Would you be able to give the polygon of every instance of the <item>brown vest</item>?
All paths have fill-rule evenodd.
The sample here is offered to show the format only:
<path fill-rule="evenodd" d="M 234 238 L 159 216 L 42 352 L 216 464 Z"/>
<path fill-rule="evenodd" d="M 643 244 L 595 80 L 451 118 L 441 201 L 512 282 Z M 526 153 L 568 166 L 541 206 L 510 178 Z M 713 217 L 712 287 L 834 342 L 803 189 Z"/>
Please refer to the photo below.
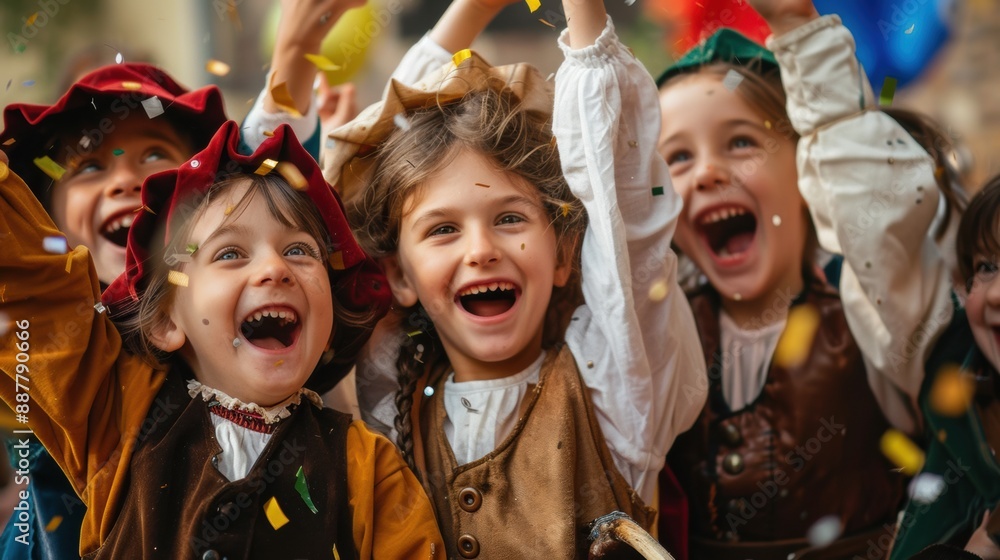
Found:
<path fill-rule="evenodd" d="M 709 288 L 690 298 L 708 366 L 709 398 L 694 427 L 677 439 L 667 459 L 689 499 L 692 531 L 696 543 L 700 539 L 733 543 L 803 538 L 818 519 L 830 515 L 840 516 L 847 536 L 893 520 L 902 496 L 902 478 L 880 452 L 879 441 L 888 426 L 869 387 L 862 356 L 850 333 L 837 292 L 815 280 L 792 305 L 813 304 L 821 317 L 808 357 L 798 367 L 786 368 L 772 363 L 759 398 L 741 410 L 731 412 L 722 394 L 718 294 Z"/>
<path fill-rule="evenodd" d="M 281 421 L 247 477 L 230 483 L 214 466 L 215 456 L 220 453 L 207 406 L 201 398 L 192 399 L 187 393 L 183 374 L 172 370 L 156 398 L 139 433 L 139 442 L 132 460 L 126 497 L 116 523 L 104 544 L 87 558 L 219 559 L 330 558 L 335 544 L 342 559 L 354 557 L 351 522 L 347 501 L 346 436 L 351 417 L 329 409 L 319 409 L 307 402 L 294 408 L 291 416 Z M 264 513 L 264 506 L 273 496 L 288 522 L 276 530 Z M 302 467 L 309 495 L 318 512 L 313 514 L 295 487 L 296 473 Z"/>
<path fill-rule="evenodd" d="M 566 347 L 550 351 L 542 366 L 539 381 L 522 403 L 520 418 L 511 434 L 490 453 L 478 460 L 460 467 L 444 434 L 445 409 L 442 396 L 445 376 L 438 373 L 432 397 L 424 397 L 417 408 L 423 457 L 418 456 L 424 483 L 434 505 L 450 558 L 587 558 L 588 523 L 600 516 L 616 510 L 625 512 L 648 530 L 656 515 L 627 484 L 615 466 L 593 411 L 589 393 L 582 381 L 571 353 Z"/>

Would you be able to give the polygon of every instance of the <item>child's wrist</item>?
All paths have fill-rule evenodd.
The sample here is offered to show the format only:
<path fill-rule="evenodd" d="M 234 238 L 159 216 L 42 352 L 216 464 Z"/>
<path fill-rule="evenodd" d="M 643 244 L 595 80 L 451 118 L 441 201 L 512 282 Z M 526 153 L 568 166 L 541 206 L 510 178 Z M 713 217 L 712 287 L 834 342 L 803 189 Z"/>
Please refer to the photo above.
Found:
<path fill-rule="evenodd" d="M 768 19 L 767 22 L 774 36 L 780 36 L 790 31 L 808 23 L 818 18 L 819 14 L 814 9 L 810 12 L 806 13 L 789 13 L 776 15 Z"/>

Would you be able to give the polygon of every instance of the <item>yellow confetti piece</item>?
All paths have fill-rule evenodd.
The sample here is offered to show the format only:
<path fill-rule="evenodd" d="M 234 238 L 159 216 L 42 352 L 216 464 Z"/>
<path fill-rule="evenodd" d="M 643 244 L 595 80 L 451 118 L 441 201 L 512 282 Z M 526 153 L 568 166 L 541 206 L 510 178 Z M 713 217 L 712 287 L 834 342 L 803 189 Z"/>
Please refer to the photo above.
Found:
<path fill-rule="evenodd" d="M 0 181 L 6 180 L 9 175 L 9 168 L 4 162 L 0 161 Z"/>
<path fill-rule="evenodd" d="M 42 171 L 51 178 L 56 181 L 60 180 L 63 175 L 66 171 L 65 169 L 54 161 L 48 156 L 43 156 L 40 158 L 36 158 L 33 160 L 35 165 Z"/>
<path fill-rule="evenodd" d="M 569 204 L 562 204 L 561 209 L 563 217 L 564 217 L 568 216 L 569 212 Z"/>
<path fill-rule="evenodd" d="M 525 246 L 526 247 L 524 243 L 521 244 L 521 249 L 522 251 L 525 250 Z"/>
<path fill-rule="evenodd" d="M 669 291 L 669 287 L 664 279 L 660 279 L 652 284 L 649 290 L 649 299 L 654 302 L 659 302 L 665 299 Z"/>
<path fill-rule="evenodd" d="M 304 56 L 307 60 L 316 66 L 319 70 L 326 71 L 337 71 L 341 69 L 341 66 L 336 64 L 323 55 L 306 53 Z"/>
<path fill-rule="evenodd" d="M 557 27 L 553 24 L 542 18 L 539 18 L 539 21 L 544 24 L 550 27 L 550 28 L 554 28 Z"/>
<path fill-rule="evenodd" d="M 222 77 L 227 75 L 231 69 L 230 65 L 221 61 L 214 59 L 209 59 L 206 63 L 206 71 L 214 75 Z"/>
<path fill-rule="evenodd" d="M 39 12 L 34 12 L 25 22 L 25 23 L 27 27 L 31 27 L 36 21 L 39 15 Z"/>
<path fill-rule="evenodd" d="M 264 130 L 266 131 L 262 131 L 262 133 L 265 137 L 269 137 L 269 138 L 274 136 L 274 132 L 269 130 Z"/>
<path fill-rule="evenodd" d="M 533 13 L 540 8 L 541 5 L 540 0 L 525 0 L 528 7 L 531 13 Z"/>
<path fill-rule="evenodd" d="M 138 90 L 142 88 L 141 83 L 133 81 L 123 81 L 121 84 L 121 88 L 129 90 Z"/>
<path fill-rule="evenodd" d="M 265 503 L 264 508 L 265 513 L 268 520 L 276 531 L 289 522 L 289 520 L 280 507 L 275 497 L 272 497 Z"/>
<path fill-rule="evenodd" d="M 792 368 L 801 364 L 808 355 L 819 324 L 819 315 L 814 306 L 807 304 L 794 307 L 790 310 L 786 326 L 777 345 L 772 361 L 777 365 L 784 368 Z"/>
<path fill-rule="evenodd" d="M 971 376 L 965 373 L 956 366 L 946 366 L 945 370 L 940 371 L 935 378 L 930 393 L 930 405 L 933 410 L 945 416 L 956 417 L 963 415 L 968 409 L 971 404 L 976 390 L 975 383 Z"/>
<path fill-rule="evenodd" d="M 452 58 L 453 62 L 455 66 L 459 66 L 463 61 L 471 57 L 471 49 L 464 49 L 455 53 Z"/>
<path fill-rule="evenodd" d="M 764 123 L 765 128 L 769 130 L 773 129 L 772 128 L 772 124 L 769 120 L 765 120 Z"/>
<path fill-rule="evenodd" d="M 72 261 L 73 257 L 72 253 L 68 255 L 66 264 L 65 269 L 65 271 L 67 274 L 71 272 Z"/>
<path fill-rule="evenodd" d="M 4 141 L 2 145 L 4 146 L 8 146 L 13 145 L 16 141 L 16 139 L 14 138 L 10 138 L 5 141 Z"/>
<path fill-rule="evenodd" d="M 274 86 L 270 91 L 271 97 L 275 104 L 284 111 L 295 117 L 300 117 L 303 115 L 294 107 L 294 101 L 288 89 L 286 81 Z"/>
<path fill-rule="evenodd" d="M 287 181 L 290 186 L 299 191 L 305 190 L 308 186 L 308 182 L 300 170 L 293 164 L 289 162 L 282 162 L 277 164 L 276 169 L 281 176 Z"/>
<path fill-rule="evenodd" d="M 189 284 L 189 277 L 185 273 L 178 271 L 174 271 L 172 270 L 168 272 L 168 277 L 167 279 L 169 283 L 182 287 L 187 287 Z"/>
<path fill-rule="evenodd" d="M 343 253 L 340 251 L 336 251 L 330 255 L 328 260 L 330 265 L 333 270 L 344 270 L 345 266 L 343 258 Z"/>
<path fill-rule="evenodd" d="M 275 361 L 274 367 L 280 367 L 284 362 L 283 358 L 282 360 Z"/>
<path fill-rule="evenodd" d="M 912 476 L 916 475 L 923 466 L 925 458 L 924 452 L 902 433 L 894 429 L 889 429 L 883 435 L 880 441 L 881 452 L 906 474 Z"/>
<path fill-rule="evenodd" d="M 228 216 L 233 212 L 234 208 L 233 206 L 227 206 L 226 210 L 224 211 L 224 215 L 227 216 Z"/>
<path fill-rule="evenodd" d="M 340 560 L 340 556 L 337 549 L 336 544 L 334 544 L 332 552 L 333 552 L 333 554 L 334 560 Z"/>
<path fill-rule="evenodd" d="M 63 519 L 61 515 L 54 515 L 48 523 L 45 528 L 45 532 L 52 532 L 56 530 L 60 525 Z"/>
<path fill-rule="evenodd" d="M 261 164 L 255 171 L 255 174 L 263 176 L 268 174 L 273 171 L 278 163 L 276 160 L 270 159 L 265 159 Z"/>

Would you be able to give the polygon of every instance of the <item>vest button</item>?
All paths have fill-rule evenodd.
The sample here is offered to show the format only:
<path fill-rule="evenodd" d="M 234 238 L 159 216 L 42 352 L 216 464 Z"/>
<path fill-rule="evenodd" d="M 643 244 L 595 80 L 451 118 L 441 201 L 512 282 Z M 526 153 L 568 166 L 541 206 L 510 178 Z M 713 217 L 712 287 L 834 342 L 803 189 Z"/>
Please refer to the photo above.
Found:
<path fill-rule="evenodd" d="M 735 515 L 739 515 L 743 509 L 743 499 L 731 499 L 727 504 L 728 512 Z"/>
<path fill-rule="evenodd" d="M 210 550 L 205 551 L 202 556 L 202 560 L 221 560 L 220 554 L 216 551 L 212 549 L 208 549 Z"/>
<path fill-rule="evenodd" d="M 742 437 L 740 432 L 736 425 L 728 424 L 722 427 L 722 435 L 724 440 L 730 447 L 734 447 L 742 443 Z"/>
<path fill-rule="evenodd" d="M 458 538 L 458 551 L 463 558 L 474 558 L 478 556 L 480 551 L 480 546 L 476 538 L 468 534 L 464 534 Z"/>
<path fill-rule="evenodd" d="M 475 488 L 468 487 L 461 490 L 459 494 L 459 505 L 464 511 L 472 513 L 480 509 L 482 502 L 482 494 Z"/>
<path fill-rule="evenodd" d="M 723 460 L 723 468 L 725 472 L 731 475 L 736 475 L 743 471 L 745 465 L 743 457 L 737 453 L 728 453 Z"/>
<path fill-rule="evenodd" d="M 219 507 L 219 512 L 223 515 L 228 517 L 232 520 L 236 519 L 239 515 L 239 509 L 234 502 L 228 502 Z"/>

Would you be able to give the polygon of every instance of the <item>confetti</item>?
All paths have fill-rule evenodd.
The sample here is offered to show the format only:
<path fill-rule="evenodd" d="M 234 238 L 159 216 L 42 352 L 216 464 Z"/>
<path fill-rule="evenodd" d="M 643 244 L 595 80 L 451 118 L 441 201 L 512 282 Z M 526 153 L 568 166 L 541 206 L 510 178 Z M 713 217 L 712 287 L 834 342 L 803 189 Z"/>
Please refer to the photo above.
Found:
<path fill-rule="evenodd" d="M 270 138 L 270 137 L 274 137 L 274 132 L 269 130 L 265 130 L 261 132 L 264 136 Z"/>
<path fill-rule="evenodd" d="M 118 148 L 113 150 L 113 155 L 117 157 L 122 155 L 125 153 L 123 149 Z"/>
<path fill-rule="evenodd" d="M 652 284 L 649 290 L 649 299 L 654 302 L 659 302 L 665 299 L 669 290 L 666 280 L 660 279 Z"/>
<path fill-rule="evenodd" d="M 80 148 L 85 150 L 88 149 L 91 144 L 91 138 L 88 136 L 83 136 L 78 143 L 78 145 Z"/>
<path fill-rule="evenodd" d="M 733 299 L 736 301 L 740 301 L 742 300 L 742 296 L 740 293 L 736 293 L 733 295 Z"/>
<path fill-rule="evenodd" d="M 879 95 L 879 105 L 884 107 L 892 105 L 892 103 L 896 88 L 897 83 L 897 79 L 892 77 L 885 77 L 881 91 Z"/>
<path fill-rule="evenodd" d="M 473 184 L 476 186 L 486 188 L 490 188 L 490 185 L 482 183 L 477 183 L 479 182 Z"/>
<path fill-rule="evenodd" d="M 156 95 L 140 102 L 142 105 L 149 119 L 152 119 L 164 113 L 164 109 L 162 103 Z"/>
<path fill-rule="evenodd" d="M 9 168 L 4 162 L 0 161 L 0 181 L 4 181 L 9 175 Z"/>
<path fill-rule="evenodd" d="M 776 214 L 772 216 L 772 224 L 776 227 L 780 226 L 782 222 L 782 218 L 778 215 Z"/>
<path fill-rule="evenodd" d="M 138 90 L 142 89 L 142 84 L 138 82 L 132 81 L 124 81 L 120 84 L 124 89 L 133 90 Z"/>
<path fill-rule="evenodd" d="M 522 251 L 525 250 L 525 245 L 523 242 L 521 245 L 521 249 Z"/>
<path fill-rule="evenodd" d="M 842 533 L 843 527 L 839 517 L 835 515 L 827 515 L 816 521 L 809 529 L 807 533 L 807 537 L 810 545 L 816 548 L 822 548 L 834 542 Z"/>
<path fill-rule="evenodd" d="M 423 334 L 423 330 L 414 330 L 416 331 L 409 332 L 408 331 L 407 336 L 411 338 L 418 335 Z"/>
<path fill-rule="evenodd" d="M 282 360 L 275 361 L 274 367 L 276 368 L 281 366 L 284 362 L 283 358 Z"/>
<path fill-rule="evenodd" d="M 227 206 L 226 210 L 224 211 L 224 215 L 227 216 L 228 216 L 233 212 L 234 208 L 233 206 Z"/>
<path fill-rule="evenodd" d="M 271 497 L 264 505 L 264 509 L 267 519 L 276 531 L 289 522 L 289 520 L 282 510 L 275 497 Z"/>
<path fill-rule="evenodd" d="M 772 128 L 772 124 L 771 121 L 767 120 L 765 120 L 764 123 L 765 128 L 769 130 L 773 129 Z"/>
<path fill-rule="evenodd" d="M 39 12 L 34 12 L 25 22 L 26 26 L 30 27 L 34 24 L 38 17 L 39 16 Z"/>
<path fill-rule="evenodd" d="M 267 175 L 274 170 L 278 163 L 276 160 L 268 158 L 263 161 L 260 165 L 254 172 L 255 174 L 263 176 Z"/>
<path fill-rule="evenodd" d="M 340 556 L 337 550 L 336 544 L 334 544 L 332 552 L 333 554 L 334 560 L 341 560 Z M 433 550 L 433 542 L 432 544 L 432 552 Z"/>
<path fill-rule="evenodd" d="M 9 146 L 14 144 L 16 140 L 15 138 L 10 138 L 2 143 L 5 146 Z"/>
<path fill-rule="evenodd" d="M 725 76 L 722 83 L 729 91 L 733 91 L 741 84 L 744 79 L 743 75 L 736 70 L 730 69 Z"/>
<path fill-rule="evenodd" d="M 35 158 L 33 161 L 36 166 L 52 179 L 56 181 L 60 180 L 66 170 L 54 161 L 48 156 L 43 156 L 40 158 Z"/>
<path fill-rule="evenodd" d="M 9 79 L 6 85 L 5 91 L 8 91 L 12 85 L 13 79 Z"/>
<path fill-rule="evenodd" d="M 903 32 L 906 34 L 912 34 L 913 31 L 915 27 L 915 24 L 910 24 L 912 25 Z"/>
<path fill-rule="evenodd" d="M 969 408 L 976 390 L 975 383 L 971 375 L 966 374 L 959 368 L 955 366 L 948 366 L 935 377 L 930 394 L 930 405 L 933 410 L 945 416 L 956 417 L 963 415 Z"/>
<path fill-rule="evenodd" d="M 305 190 L 308 186 L 308 182 L 305 177 L 295 165 L 289 162 L 282 162 L 277 164 L 276 169 L 279 174 L 285 179 L 292 188 L 300 191 Z"/>
<path fill-rule="evenodd" d="M 238 348 L 241 344 L 241 341 L 238 339 L 240 338 L 234 338 L 233 342 L 232 344 L 234 348 Z"/>
<path fill-rule="evenodd" d="M 342 251 L 336 251 L 329 256 L 328 261 L 330 265 L 333 270 L 343 270 L 346 268 L 344 263 Z"/>
<path fill-rule="evenodd" d="M 411 126 L 404 114 L 400 113 L 394 115 L 393 120 L 394 124 L 399 128 L 404 131 L 410 131 Z"/>
<path fill-rule="evenodd" d="M 61 236 L 48 236 L 43 239 L 43 247 L 46 252 L 54 254 L 66 254 L 68 251 L 68 243 L 66 238 Z"/>
<path fill-rule="evenodd" d="M 434 388 L 430 386 L 426 386 L 423 392 L 426 397 L 431 397 L 434 393 Z"/>
<path fill-rule="evenodd" d="M 193 255 L 198 249 L 198 245 L 195 243 L 191 243 L 187 244 L 185 249 L 188 254 Z"/>
<path fill-rule="evenodd" d="M 628 6 L 632 6 L 635 2 L 635 0 L 625 0 L 625 5 Z"/>
<path fill-rule="evenodd" d="M 294 487 L 312 513 L 316 514 L 318 511 L 311 498 L 305 478 L 303 468 L 301 465 L 296 473 L 296 481 Z"/>
<path fill-rule="evenodd" d="M 206 63 L 205 67 L 207 72 L 213 75 L 221 77 L 226 76 L 230 72 L 231 68 L 229 64 L 215 59 L 209 59 Z"/>
<path fill-rule="evenodd" d="M 277 106 L 284 111 L 297 118 L 302 117 L 302 114 L 295 108 L 293 99 L 288 89 L 286 82 L 281 82 L 273 87 L 270 91 L 272 99 Z"/>
<path fill-rule="evenodd" d="M 657 186 L 652 188 L 652 195 L 655 196 L 660 196 L 664 194 L 664 187 L 662 186 Z"/>
<path fill-rule="evenodd" d="M 63 519 L 61 515 L 54 515 L 50 520 L 45 527 L 45 532 L 52 532 L 56 530 L 60 525 Z"/>
<path fill-rule="evenodd" d="M 119 52 L 116 54 L 115 61 L 118 65 L 119 64 L 123 63 L 124 59 L 123 54 Z"/>
<path fill-rule="evenodd" d="M 916 475 L 923 466 L 925 458 L 924 452 L 902 433 L 894 429 L 889 429 L 881 436 L 880 445 L 882 453 L 894 463 L 905 474 L 912 476 Z"/>
<path fill-rule="evenodd" d="M 539 17 L 539 21 L 544 24 L 550 27 L 551 28 L 555 28 L 556 26 L 549 22 L 544 19 L 540 18 Z"/>
<path fill-rule="evenodd" d="M 819 324 L 819 314 L 813 305 L 804 304 L 793 307 L 789 312 L 786 326 L 779 340 L 773 356 L 773 362 L 777 365 L 784 368 L 792 368 L 801 364 L 808 355 Z"/>
<path fill-rule="evenodd" d="M 307 60 L 316 66 L 319 70 L 326 71 L 339 71 L 342 67 L 335 63 L 325 56 L 318 54 L 314 54 L 306 53 L 304 56 Z"/>
<path fill-rule="evenodd" d="M 530 13 L 533 13 L 539 9 L 541 5 L 540 0 L 525 0 L 528 7 L 529 7 Z"/>
<path fill-rule="evenodd" d="M 70 255 L 67 256 L 67 260 L 65 268 L 65 271 L 67 274 L 71 272 L 72 262 L 73 257 L 71 253 Z"/>
<path fill-rule="evenodd" d="M 172 270 L 168 272 L 168 277 L 167 279 L 169 283 L 182 287 L 187 287 L 189 284 L 189 277 L 185 273 L 178 271 L 174 271 Z"/>
<path fill-rule="evenodd" d="M 22 85 L 26 87 L 32 87 L 37 82 L 34 80 L 27 80 L 23 82 Z"/>
<path fill-rule="evenodd" d="M 923 504 L 928 504 L 932 503 L 938 499 L 945 489 L 946 484 L 944 479 L 939 475 L 931 473 L 921 473 L 912 480 L 909 486 L 909 495 L 916 503 Z"/>
<path fill-rule="evenodd" d="M 107 309 L 103 304 L 102 302 L 97 302 L 94 306 L 95 311 L 100 314 L 105 312 Z"/>
<path fill-rule="evenodd" d="M 568 216 L 569 212 L 569 205 L 568 203 L 564 203 L 561 207 L 561 209 L 563 217 L 564 217 Z"/>
<path fill-rule="evenodd" d="M 186 263 L 194 262 L 190 254 L 182 253 L 176 253 L 170 256 L 173 258 L 174 263 L 169 263 L 167 264 Z"/>
<path fill-rule="evenodd" d="M 463 61 L 471 57 L 471 49 L 464 49 L 457 52 L 453 55 L 452 60 L 455 66 L 459 66 Z"/>

